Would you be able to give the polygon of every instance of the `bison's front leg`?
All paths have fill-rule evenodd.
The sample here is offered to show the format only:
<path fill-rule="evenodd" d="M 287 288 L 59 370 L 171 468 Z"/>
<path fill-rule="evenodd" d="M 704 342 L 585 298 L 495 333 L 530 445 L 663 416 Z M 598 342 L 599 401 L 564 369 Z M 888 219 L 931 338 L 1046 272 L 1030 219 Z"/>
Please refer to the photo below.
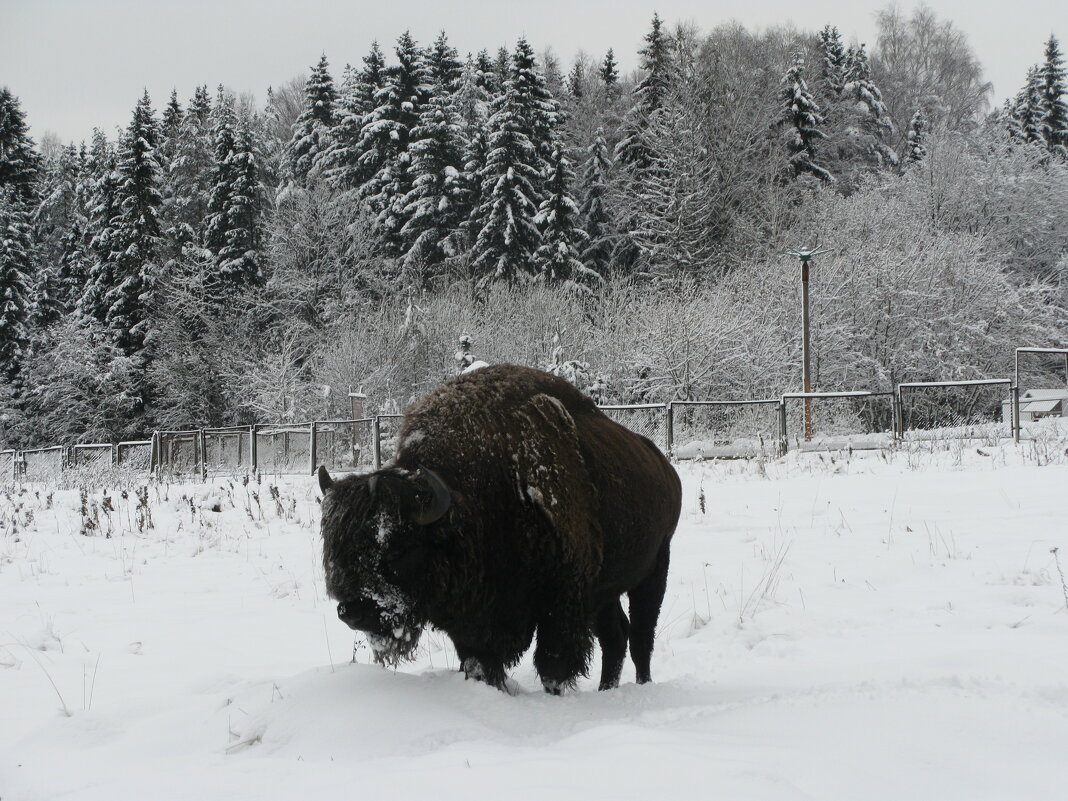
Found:
<path fill-rule="evenodd" d="M 483 653 L 476 653 L 472 650 L 454 642 L 461 667 L 466 679 L 481 681 L 507 693 L 507 676 L 503 661 L 497 658 L 489 657 Z"/>
<path fill-rule="evenodd" d="M 537 645 L 534 657 L 534 664 L 546 692 L 557 696 L 574 687 L 578 677 L 587 675 L 592 643 L 592 637 L 588 616 L 576 593 L 570 593 L 540 617 L 537 629 Z"/>
<path fill-rule="evenodd" d="M 598 613 L 595 622 L 595 632 L 600 644 L 602 655 L 602 666 L 599 690 L 606 690 L 618 687 L 626 652 L 629 623 L 618 598 L 605 605 Z"/>

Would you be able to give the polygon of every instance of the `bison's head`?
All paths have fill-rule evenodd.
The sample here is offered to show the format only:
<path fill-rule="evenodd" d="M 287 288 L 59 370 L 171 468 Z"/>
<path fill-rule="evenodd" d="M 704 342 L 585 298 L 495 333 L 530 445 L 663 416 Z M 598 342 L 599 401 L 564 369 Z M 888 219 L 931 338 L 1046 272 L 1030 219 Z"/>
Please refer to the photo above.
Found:
<path fill-rule="evenodd" d="M 368 475 L 351 476 L 335 482 L 323 466 L 317 474 L 323 495 L 322 516 L 323 554 L 327 591 L 338 603 L 338 617 L 353 629 L 365 632 L 378 662 L 393 664 L 412 655 L 427 619 L 424 606 L 433 546 L 427 528 L 445 516 L 451 501 L 450 492 L 439 476 L 426 468 L 413 472 L 393 467 Z"/>

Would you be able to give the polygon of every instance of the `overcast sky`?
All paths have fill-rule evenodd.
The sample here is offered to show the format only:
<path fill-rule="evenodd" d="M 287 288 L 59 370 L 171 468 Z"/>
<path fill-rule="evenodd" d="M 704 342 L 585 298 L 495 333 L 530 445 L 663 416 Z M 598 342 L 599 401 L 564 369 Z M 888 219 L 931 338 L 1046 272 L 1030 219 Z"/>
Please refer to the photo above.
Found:
<path fill-rule="evenodd" d="M 636 66 L 636 53 L 655 9 L 668 22 L 691 21 L 706 30 L 733 19 L 753 28 L 791 22 L 800 29 L 815 30 L 828 23 L 837 25 L 847 41 L 875 42 L 874 10 L 887 4 L 881 0 L 679 0 L 535 0 L 491 3 L 474 0 L 307 0 L 184 0 L 0 0 L 0 82 L 19 96 L 35 138 L 52 130 L 64 141 L 88 138 L 93 125 L 111 130 L 128 122 L 133 106 L 146 87 L 158 111 L 174 86 L 184 104 L 197 84 L 224 85 L 238 92 L 252 91 L 262 101 L 267 85 L 279 84 L 308 69 L 324 51 L 337 78 L 346 62 L 358 63 L 376 37 L 388 52 L 397 36 L 407 28 L 422 43 L 430 42 L 443 27 L 461 53 L 513 43 L 522 33 L 538 51 L 549 44 L 566 64 L 580 48 L 599 58 L 611 46 L 626 71 Z M 932 0 L 930 7 L 965 31 L 993 84 L 998 102 L 1022 85 L 1028 65 L 1041 60 L 1044 41 L 1054 32 L 1062 42 L 1068 35 L 1068 4 L 1063 0 Z M 915 2 L 898 3 L 908 13 Z"/>

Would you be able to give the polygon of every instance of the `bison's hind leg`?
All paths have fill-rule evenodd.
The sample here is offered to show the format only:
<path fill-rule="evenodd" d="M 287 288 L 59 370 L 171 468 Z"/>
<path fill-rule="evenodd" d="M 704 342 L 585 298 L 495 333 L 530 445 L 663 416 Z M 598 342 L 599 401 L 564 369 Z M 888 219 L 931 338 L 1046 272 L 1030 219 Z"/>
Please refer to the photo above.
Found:
<path fill-rule="evenodd" d="M 630 629 L 630 643 L 631 657 L 636 669 L 636 681 L 640 684 L 651 682 L 651 656 L 653 650 L 656 626 L 666 588 L 669 560 L 669 546 L 666 542 L 659 552 L 653 570 L 640 584 L 628 592 L 631 628 Z"/>
<path fill-rule="evenodd" d="M 606 690 L 618 687 L 626 653 L 629 624 L 618 597 L 601 608 L 595 620 L 595 633 L 599 641 L 602 653 L 602 666 L 599 690 Z"/>

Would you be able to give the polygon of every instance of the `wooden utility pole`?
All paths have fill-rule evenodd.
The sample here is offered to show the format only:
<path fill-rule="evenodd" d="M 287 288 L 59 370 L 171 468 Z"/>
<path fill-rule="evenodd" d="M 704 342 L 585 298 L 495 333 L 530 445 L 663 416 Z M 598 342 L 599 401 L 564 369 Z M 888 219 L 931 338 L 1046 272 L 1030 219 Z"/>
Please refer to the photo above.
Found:
<path fill-rule="evenodd" d="M 790 255 L 799 259 L 801 266 L 802 296 L 802 361 L 804 402 L 804 434 L 806 442 L 811 440 L 812 429 L 811 398 L 807 395 L 812 392 L 810 369 L 810 335 L 809 262 L 814 256 L 830 252 L 834 249 L 824 249 L 820 250 L 805 248 L 800 248 L 793 251 L 788 251 L 780 255 Z"/>

